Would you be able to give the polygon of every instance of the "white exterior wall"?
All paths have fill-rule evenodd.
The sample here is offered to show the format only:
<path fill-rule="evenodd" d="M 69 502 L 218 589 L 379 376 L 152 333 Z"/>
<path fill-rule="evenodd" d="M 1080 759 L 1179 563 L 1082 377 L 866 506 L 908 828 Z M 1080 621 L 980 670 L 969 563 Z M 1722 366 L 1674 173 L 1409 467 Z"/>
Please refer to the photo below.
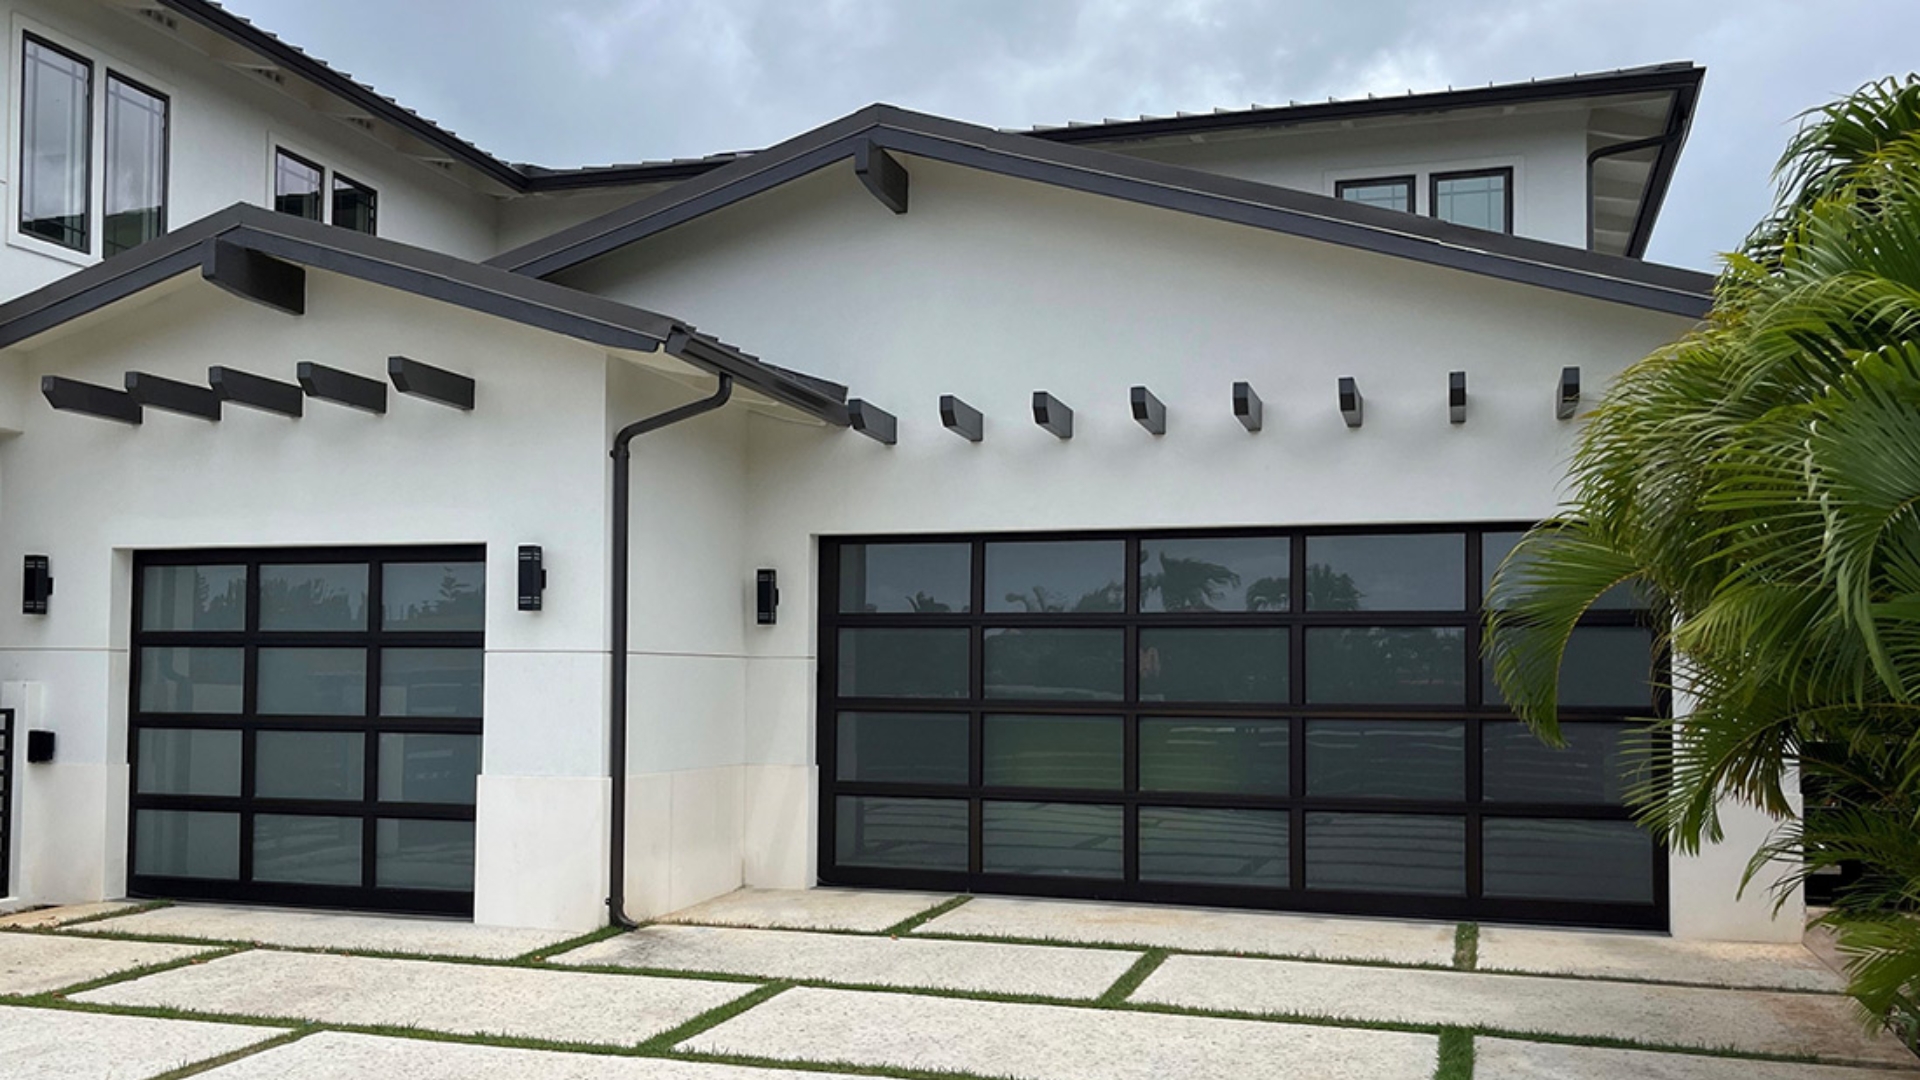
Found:
<path fill-rule="evenodd" d="M 1560 367 L 1577 364 L 1593 393 L 1624 367 L 1687 329 L 1683 319 L 910 159 L 913 211 L 891 215 L 837 166 L 572 272 L 566 283 L 681 314 L 785 365 L 837 380 L 900 417 L 899 445 L 758 417 L 749 419 L 744 554 L 730 579 L 744 590 L 758 566 L 778 569 L 785 600 L 778 627 L 748 629 L 743 858 L 748 883 L 802 888 L 815 880 L 814 771 L 815 546 L 822 534 L 1535 520 L 1552 513 L 1576 426 L 1554 420 L 1551 398 Z M 1688 936 L 1798 939 L 1798 921 L 1768 919 L 1765 896 L 1733 899 L 1749 830 L 1735 814 L 1735 840 L 1704 858 L 1673 863 L 1674 931 Z M 971 445 L 940 428 L 935 403 L 952 392 L 986 413 L 986 441 Z M 1031 423 L 1028 397 L 1045 388 L 1075 409 L 1075 438 L 1063 443 Z M 1128 386 L 1145 383 L 1168 405 L 1168 435 L 1149 437 L 1127 414 Z M 1229 386 L 1249 379 L 1266 400 L 1266 430 L 1250 436 L 1230 414 Z M 1335 383 L 1353 375 L 1367 398 L 1365 427 L 1348 430 L 1336 410 Z M 1469 372 L 1469 422 L 1449 425 L 1445 397 L 1448 371 Z"/>
<path fill-rule="evenodd" d="M 1100 149 L 1333 197 L 1338 181 L 1415 175 L 1416 213 L 1431 214 L 1429 178 L 1432 174 L 1503 167 L 1513 168 L 1513 233 L 1583 249 L 1587 246 L 1587 193 L 1588 109 L 1571 109 L 1479 119 L 1444 116 L 1408 117 L 1342 130 L 1325 129 L 1223 137 L 1195 143 L 1107 144 Z"/>
<path fill-rule="evenodd" d="M 170 96 L 169 226 L 176 228 L 240 201 L 271 207 L 273 151 L 277 143 L 377 189 L 380 235 L 477 260 L 496 252 L 496 203 L 438 168 L 406 157 L 348 123 L 320 115 L 257 75 L 225 67 L 144 19 L 89 0 L 0 0 L 0 14 L 8 33 L 0 64 L 0 109 L 6 118 L 7 147 L 0 161 L 0 207 L 4 207 L 4 245 L 0 245 L 0 297 L 12 298 L 98 260 L 18 234 L 19 64 L 22 31 L 29 31 L 93 60 L 96 117 L 109 68 Z M 103 124 L 93 124 L 92 180 L 96 210 L 103 179 Z M 93 246 L 99 251 L 100 219 L 95 213 Z"/>
<path fill-rule="evenodd" d="M 488 560 L 484 760 L 479 789 L 476 917 L 480 922 L 585 929 L 604 922 L 607 782 L 605 778 L 607 457 L 602 439 L 609 362 L 603 349 L 323 273 L 309 272 L 309 313 L 297 319 L 242 301 L 188 276 L 156 291 L 159 298 L 131 315 L 105 314 L 5 357 L 6 392 L 21 433 L 1 443 L 0 559 L 16 566 L 27 552 L 51 555 L 57 591 L 47 616 L 18 616 L 17 575 L 0 588 L 0 606 L 17 614 L 0 621 L 0 696 L 28 706 L 21 722 L 57 732 L 55 763 L 19 766 L 24 811 L 16 822 L 19 897 L 49 903 L 122 895 L 126 877 L 128 654 L 134 550 L 299 545 L 486 544 Z M 129 369 L 200 383 L 215 362 L 290 381 L 298 360 L 313 360 L 380 379 L 389 354 L 403 354 L 476 377 L 476 407 L 470 414 L 395 394 L 384 417 L 311 400 L 298 421 L 231 406 L 217 425 L 151 410 L 139 428 L 56 412 L 38 398 L 38 377 L 49 372 L 114 386 Z M 543 544 L 551 579 L 544 611 L 516 611 L 515 547 Z"/>

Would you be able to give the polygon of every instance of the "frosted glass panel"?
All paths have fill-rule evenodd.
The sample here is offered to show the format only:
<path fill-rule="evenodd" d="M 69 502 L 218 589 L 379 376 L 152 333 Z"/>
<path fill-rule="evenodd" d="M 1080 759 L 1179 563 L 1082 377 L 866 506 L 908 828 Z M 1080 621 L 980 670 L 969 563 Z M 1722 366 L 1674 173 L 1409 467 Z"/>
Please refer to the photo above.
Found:
<path fill-rule="evenodd" d="M 244 652 L 238 648 L 168 647 L 145 647 L 140 650 L 139 709 L 144 713 L 239 714 L 243 707 L 243 689 Z"/>

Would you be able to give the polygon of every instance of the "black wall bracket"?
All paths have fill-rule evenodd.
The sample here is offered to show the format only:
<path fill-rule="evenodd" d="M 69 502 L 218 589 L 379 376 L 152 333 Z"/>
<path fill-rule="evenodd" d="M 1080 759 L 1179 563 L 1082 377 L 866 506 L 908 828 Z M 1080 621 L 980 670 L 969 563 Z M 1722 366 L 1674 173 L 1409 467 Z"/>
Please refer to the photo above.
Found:
<path fill-rule="evenodd" d="M 906 169 L 885 150 L 869 140 L 861 143 L 855 148 L 854 167 L 856 175 L 871 194 L 895 214 L 905 214 L 908 210 L 909 175 Z"/>
<path fill-rule="evenodd" d="M 1581 396 L 1580 368 L 1576 366 L 1563 367 L 1556 392 L 1555 415 L 1557 419 L 1564 420 L 1572 419 L 1576 414 Z"/>
<path fill-rule="evenodd" d="M 86 415 L 132 425 L 140 425 L 143 419 L 142 407 L 131 395 L 123 391 L 58 376 L 42 376 L 41 391 L 53 409 Z"/>
<path fill-rule="evenodd" d="M 310 361 L 303 361 L 298 364 L 297 379 L 308 396 L 376 414 L 385 414 L 387 405 L 387 389 L 384 383 Z"/>
<path fill-rule="evenodd" d="M 465 411 L 474 409 L 475 383 L 472 378 L 401 356 L 390 356 L 388 368 L 389 379 L 400 393 L 422 398 Z"/>
<path fill-rule="evenodd" d="M 1448 381 L 1448 402 L 1450 423 L 1458 425 L 1466 422 L 1467 412 L 1467 377 L 1464 371 L 1449 372 Z"/>
<path fill-rule="evenodd" d="M 258 251 L 216 238 L 206 241 L 202 256 L 202 275 L 205 280 L 237 296 L 292 315 L 303 315 L 305 310 L 305 271 L 303 267 L 277 259 Z"/>
<path fill-rule="evenodd" d="M 954 395 L 941 395 L 939 406 L 942 423 L 949 430 L 974 444 L 983 440 L 983 418 L 981 413 Z"/>
<path fill-rule="evenodd" d="M 221 399 L 213 389 L 141 372 L 128 372 L 124 378 L 125 391 L 140 405 L 208 421 L 221 420 Z"/>
<path fill-rule="evenodd" d="M 209 370 L 209 382 L 213 391 L 222 401 L 292 418 L 302 417 L 304 409 L 304 395 L 300 386 L 266 378 L 223 366 L 211 366 Z"/>
<path fill-rule="evenodd" d="M 1232 390 L 1233 412 L 1235 416 L 1249 433 L 1259 432 L 1263 426 L 1263 401 L 1247 381 L 1234 382 Z"/>
<path fill-rule="evenodd" d="M 847 402 L 848 425 L 855 431 L 888 446 L 894 445 L 897 440 L 897 420 L 895 416 L 864 400 L 855 398 Z"/>
<path fill-rule="evenodd" d="M 1036 424 L 1061 440 L 1071 439 L 1073 434 L 1073 410 L 1045 391 L 1034 391 L 1032 398 L 1032 410 Z"/>
<path fill-rule="evenodd" d="M 1364 400 L 1355 379 L 1350 377 L 1340 377 L 1338 383 L 1338 394 L 1340 411 L 1346 425 L 1350 428 L 1357 429 L 1363 425 Z"/>
<path fill-rule="evenodd" d="M 1164 405 L 1146 386 L 1133 386 L 1130 391 L 1130 404 L 1133 418 L 1149 433 L 1156 436 L 1164 435 L 1166 431 L 1166 410 Z"/>

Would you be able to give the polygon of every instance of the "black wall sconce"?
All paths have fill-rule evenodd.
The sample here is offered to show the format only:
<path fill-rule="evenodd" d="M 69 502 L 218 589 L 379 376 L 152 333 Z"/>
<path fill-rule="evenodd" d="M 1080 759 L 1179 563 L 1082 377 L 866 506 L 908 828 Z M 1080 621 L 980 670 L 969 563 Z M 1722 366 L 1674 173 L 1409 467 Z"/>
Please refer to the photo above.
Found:
<path fill-rule="evenodd" d="M 1338 381 L 1338 395 L 1340 411 L 1347 427 L 1356 429 L 1362 426 L 1364 410 L 1364 399 L 1353 377 L 1340 377 Z"/>
<path fill-rule="evenodd" d="M 1581 398 L 1581 384 L 1580 369 L 1577 365 L 1563 368 L 1556 391 L 1555 406 L 1555 415 L 1557 419 L 1564 420 L 1572 419 L 1576 414 Z"/>
<path fill-rule="evenodd" d="M 547 577 L 543 562 L 543 548 L 538 545 L 522 545 L 518 547 L 517 608 L 521 611 L 539 611 L 543 609 L 543 593 L 547 583 Z"/>
<path fill-rule="evenodd" d="M 779 590 L 777 586 L 777 571 L 768 567 L 756 571 L 756 625 L 768 626 L 776 623 L 779 598 Z"/>
<path fill-rule="evenodd" d="M 1037 425 L 1062 440 L 1071 439 L 1073 432 L 1073 410 L 1045 391 L 1035 391 L 1032 396 L 1032 412 Z"/>
<path fill-rule="evenodd" d="M 1130 390 L 1130 402 L 1133 418 L 1149 433 L 1157 436 L 1166 434 L 1166 410 L 1164 405 L 1146 386 L 1133 386 Z"/>
<path fill-rule="evenodd" d="M 54 583 L 50 567 L 50 557 L 43 555 L 26 555 L 24 562 L 23 589 L 23 603 L 22 610 L 24 614 L 46 614 L 49 610 L 50 597 L 53 590 Z"/>
<path fill-rule="evenodd" d="M 55 753 L 55 732 L 48 730 L 30 729 L 27 733 L 27 761 L 32 764 L 44 764 L 52 761 Z"/>
<path fill-rule="evenodd" d="M 1448 397 L 1450 424 L 1464 424 L 1467 417 L 1467 376 L 1465 371 L 1449 372 Z"/>
<path fill-rule="evenodd" d="M 1248 382 L 1241 381 L 1233 383 L 1232 398 L 1234 415 L 1250 434 L 1258 432 L 1263 428 L 1263 400 Z"/>

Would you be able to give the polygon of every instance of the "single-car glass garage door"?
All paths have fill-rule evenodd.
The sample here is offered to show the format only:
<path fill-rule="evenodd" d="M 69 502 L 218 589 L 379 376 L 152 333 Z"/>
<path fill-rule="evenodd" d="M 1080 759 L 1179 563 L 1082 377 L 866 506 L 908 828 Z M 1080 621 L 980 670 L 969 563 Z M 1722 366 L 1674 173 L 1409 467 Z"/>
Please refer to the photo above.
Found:
<path fill-rule="evenodd" d="M 830 883 L 1665 928 L 1665 853 L 1632 820 L 1622 798 L 1645 766 L 1646 718 L 1664 707 L 1649 621 L 1625 590 L 1610 594 L 1574 633 L 1563 678 L 1565 748 L 1547 748 L 1506 710 L 1479 654 L 1482 588 L 1523 531 L 1508 527 L 840 539 L 823 542 L 821 669 L 822 878 Z"/>
<path fill-rule="evenodd" d="M 475 787 L 480 762 L 485 598 L 483 550 L 464 547 L 146 553 L 136 560 L 129 757 L 132 775 L 130 891 L 135 895 L 465 914 L 472 909 Z"/>

